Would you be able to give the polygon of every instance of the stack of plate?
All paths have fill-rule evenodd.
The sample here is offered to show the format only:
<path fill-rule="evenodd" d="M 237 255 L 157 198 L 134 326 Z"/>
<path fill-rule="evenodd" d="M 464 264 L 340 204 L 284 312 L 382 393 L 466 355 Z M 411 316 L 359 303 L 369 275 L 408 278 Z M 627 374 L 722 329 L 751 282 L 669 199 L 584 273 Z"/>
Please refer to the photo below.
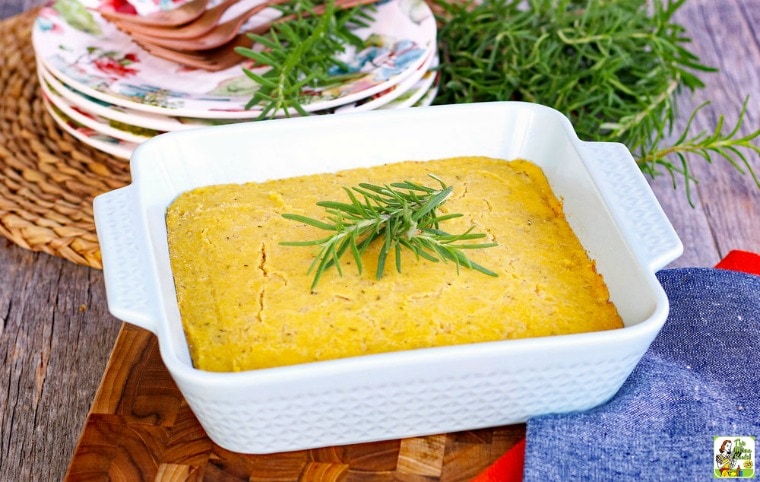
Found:
<path fill-rule="evenodd" d="M 89 145 L 115 156 L 127 158 L 140 143 L 162 132 L 219 124 L 252 121 L 260 117 L 262 107 L 245 108 L 258 86 L 243 73 L 246 63 L 217 72 L 192 69 L 151 55 L 96 12 L 101 0 L 59 0 L 41 10 L 34 27 L 32 39 L 37 59 L 37 69 L 49 113 L 62 128 Z M 393 109 L 431 104 L 437 90 L 435 67 L 438 61 L 435 18 L 423 0 L 389 0 L 376 5 L 371 24 L 354 32 L 363 39 L 372 39 L 363 50 L 348 49 L 341 57 L 351 69 L 352 75 L 328 88 L 304 92 L 309 100 L 302 105 L 310 115 L 337 114 L 378 109 Z M 263 0 L 240 0 L 258 2 Z"/>

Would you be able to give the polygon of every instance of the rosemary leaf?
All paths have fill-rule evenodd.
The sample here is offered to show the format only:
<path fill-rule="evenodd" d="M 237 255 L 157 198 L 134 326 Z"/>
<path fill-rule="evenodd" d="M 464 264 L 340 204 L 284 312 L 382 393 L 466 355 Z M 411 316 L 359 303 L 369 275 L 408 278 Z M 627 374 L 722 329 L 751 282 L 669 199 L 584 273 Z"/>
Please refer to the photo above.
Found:
<path fill-rule="evenodd" d="M 580 137 L 586 140 L 622 142 L 631 150 L 643 172 L 651 176 L 667 172 L 673 177 L 674 185 L 678 176 L 685 179 L 687 197 L 691 201 L 691 184 L 695 182 L 688 164 L 688 153 L 710 162 L 717 157 L 728 162 L 741 173 L 749 173 L 759 188 L 760 183 L 746 154 L 759 152 L 753 141 L 760 135 L 760 129 L 742 137 L 739 130 L 745 117 L 746 100 L 735 127 L 727 134 L 722 134 L 722 117 L 713 133 L 692 135 L 688 131 L 701 105 L 691 114 L 686 130 L 669 146 L 662 145 L 671 135 L 678 117 L 676 100 L 679 93 L 704 88 L 699 74 L 715 72 L 715 68 L 703 64 L 686 46 L 690 41 L 684 27 L 672 19 L 685 0 L 490 0 L 482 2 L 454 0 L 432 0 L 438 7 L 441 86 L 435 104 L 515 100 L 541 103 L 555 108 L 568 116 Z"/>
<path fill-rule="evenodd" d="M 282 215 L 287 219 L 293 220 L 305 223 L 323 230 L 335 230 L 338 226 L 334 224 L 329 224 L 318 221 L 308 217 L 295 214 L 286 213 Z"/>
<path fill-rule="evenodd" d="M 302 105 L 308 100 L 303 94 L 304 87 L 315 88 L 337 82 L 332 71 L 345 71 L 347 67 L 339 58 L 349 44 L 360 48 L 364 41 L 356 36 L 350 29 L 366 24 L 371 17 L 372 6 L 345 8 L 336 7 L 336 0 L 297 0 L 299 1 L 276 6 L 281 11 L 284 21 L 275 22 L 266 34 L 248 34 L 254 44 L 264 47 L 260 52 L 250 48 L 238 47 L 234 50 L 239 54 L 256 62 L 257 67 L 265 67 L 265 72 L 258 74 L 244 67 L 244 73 L 260 86 L 246 105 L 247 109 L 259 106 L 262 110 L 259 119 L 271 118 L 280 113 L 289 116 L 295 114 L 304 116 L 308 114 Z M 318 12 L 322 7 L 324 12 Z"/>
<path fill-rule="evenodd" d="M 374 240 L 381 240 L 383 244 L 379 251 L 376 274 L 377 280 L 383 276 L 388 258 L 393 253 L 397 272 L 401 272 L 402 247 L 412 251 L 416 256 L 433 262 L 450 261 L 455 262 L 458 272 L 460 265 L 491 276 L 498 276 L 495 272 L 471 261 L 463 251 L 498 246 L 494 242 L 472 243 L 468 241 L 485 238 L 485 234 L 472 232 L 473 227 L 460 234 L 450 234 L 439 229 L 440 221 L 462 216 L 454 213 L 439 216 L 435 213 L 451 195 L 453 188 L 447 185 L 438 177 L 431 175 L 441 186 L 436 189 L 407 181 L 388 185 L 378 185 L 363 183 L 350 189 L 344 188 L 351 202 L 319 201 L 317 205 L 326 209 L 330 223 L 296 214 L 286 213 L 281 216 L 287 219 L 332 232 L 331 236 L 315 240 L 303 241 L 287 241 L 279 243 L 288 246 L 319 246 L 320 250 L 307 272 L 314 272 L 311 290 L 315 289 L 325 270 L 334 266 L 342 276 L 340 259 L 350 250 L 360 274 L 363 268 L 362 255 Z"/>

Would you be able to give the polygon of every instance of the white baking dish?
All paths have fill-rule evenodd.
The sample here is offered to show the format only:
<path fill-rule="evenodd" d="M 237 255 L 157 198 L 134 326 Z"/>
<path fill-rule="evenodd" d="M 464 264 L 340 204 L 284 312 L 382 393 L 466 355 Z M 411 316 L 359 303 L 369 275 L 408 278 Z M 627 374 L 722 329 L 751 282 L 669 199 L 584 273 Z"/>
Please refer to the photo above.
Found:
<path fill-rule="evenodd" d="M 247 453 L 266 453 L 405 437 L 524 422 L 531 416 L 589 409 L 612 398 L 659 331 L 668 314 L 668 300 L 653 273 L 682 254 L 681 243 L 627 149 L 621 144 L 580 142 L 567 119 L 552 109 L 534 104 L 505 102 L 433 107 L 256 122 L 167 133 L 142 144 L 131 157 L 132 184 L 95 199 L 95 218 L 102 254 L 109 307 L 114 316 L 156 333 L 163 361 L 211 439 L 229 450 Z M 426 160 L 461 155 L 482 155 L 507 159 L 526 158 L 542 166 L 556 194 L 563 199 L 568 219 L 605 279 L 626 326 L 613 331 L 416 350 L 237 373 L 208 373 L 192 367 L 176 302 L 166 238 L 165 209 L 178 193 L 203 185 L 261 180 L 407 160 Z"/>

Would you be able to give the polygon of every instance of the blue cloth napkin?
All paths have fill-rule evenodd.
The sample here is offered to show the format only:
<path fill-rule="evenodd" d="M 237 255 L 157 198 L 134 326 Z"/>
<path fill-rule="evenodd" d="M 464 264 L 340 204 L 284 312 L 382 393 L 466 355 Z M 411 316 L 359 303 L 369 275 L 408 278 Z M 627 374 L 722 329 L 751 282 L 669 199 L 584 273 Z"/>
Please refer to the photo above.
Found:
<path fill-rule="evenodd" d="M 717 269 L 689 268 L 662 270 L 657 275 L 670 300 L 670 314 L 661 332 L 617 395 L 605 404 L 587 412 L 537 417 L 527 422 L 524 481 L 695 481 L 712 479 L 715 466 L 714 437 L 753 436 L 760 442 L 760 276 Z"/>

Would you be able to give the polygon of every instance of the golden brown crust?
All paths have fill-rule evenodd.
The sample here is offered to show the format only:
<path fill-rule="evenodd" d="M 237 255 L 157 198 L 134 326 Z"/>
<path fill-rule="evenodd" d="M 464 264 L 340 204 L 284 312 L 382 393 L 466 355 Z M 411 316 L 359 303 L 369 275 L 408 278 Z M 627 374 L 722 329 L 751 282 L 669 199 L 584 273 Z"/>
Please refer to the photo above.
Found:
<path fill-rule="evenodd" d="M 464 157 L 423 162 L 405 162 L 378 167 L 241 185 L 211 186 L 184 193 L 170 207 L 167 214 L 171 260 L 183 322 L 196 367 L 216 371 L 237 371 L 405 349 L 614 329 L 623 326 L 603 281 L 564 218 L 561 202 L 555 198 L 540 168 L 527 161 Z M 344 260 L 342 277 L 334 270 L 326 270 L 315 294 L 310 291 L 312 276 L 306 272 L 318 248 L 281 246 L 280 241 L 317 239 L 326 233 L 279 216 L 285 211 L 322 219 L 324 210 L 314 204 L 321 199 L 338 199 L 343 196 L 341 187 L 366 182 L 378 184 L 408 180 L 430 184 L 429 173 L 436 174 L 455 189 L 444 209 L 465 215 L 441 227 L 456 234 L 474 225 L 500 246 L 468 252 L 471 259 L 499 273 L 497 279 L 462 268 L 458 274 L 453 264 L 417 260 L 412 253 L 404 253 L 402 274 L 388 268 L 380 281 L 375 279 L 376 246 L 363 256 L 364 272 L 359 275 L 349 256 Z"/>

